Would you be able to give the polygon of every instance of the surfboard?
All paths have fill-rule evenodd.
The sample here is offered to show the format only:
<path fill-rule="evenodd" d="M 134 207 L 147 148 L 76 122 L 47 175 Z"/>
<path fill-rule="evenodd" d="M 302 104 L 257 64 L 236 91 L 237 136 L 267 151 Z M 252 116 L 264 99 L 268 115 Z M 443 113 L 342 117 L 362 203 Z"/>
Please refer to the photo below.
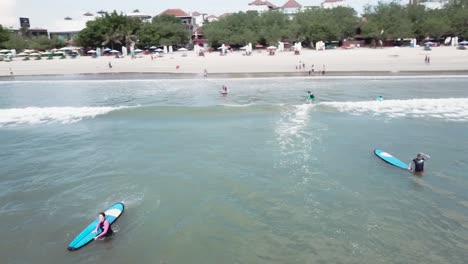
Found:
<path fill-rule="evenodd" d="M 99 229 L 97 233 L 93 233 L 99 221 L 99 218 L 96 218 L 93 222 L 86 227 L 82 232 L 77 235 L 69 245 L 67 249 L 71 251 L 77 250 L 86 245 L 93 240 L 95 236 L 99 235 L 103 230 Z M 120 217 L 124 210 L 124 203 L 116 203 L 105 211 L 106 218 L 111 225 Z"/>
<path fill-rule="evenodd" d="M 375 149 L 374 151 L 375 155 L 390 164 L 400 168 L 403 169 L 407 170 L 409 165 L 400 160 L 396 158 L 392 155 L 386 152 L 379 149 Z"/>
<path fill-rule="evenodd" d="M 220 91 L 220 94 L 223 95 L 227 95 L 229 93 Z"/>

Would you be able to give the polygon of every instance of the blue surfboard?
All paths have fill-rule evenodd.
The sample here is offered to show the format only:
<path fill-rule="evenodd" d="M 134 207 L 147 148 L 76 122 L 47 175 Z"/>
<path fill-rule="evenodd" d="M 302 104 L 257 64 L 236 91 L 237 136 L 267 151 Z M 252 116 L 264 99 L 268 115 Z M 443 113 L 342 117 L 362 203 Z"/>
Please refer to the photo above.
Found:
<path fill-rule="evenodd" d="M 407 170 L 409 165 L 400 160 L 396 158 L 392 155 L 386 152 L 379 149 L 375 149 L 374 152 L 378 157 L 390 164 L 400 168 L 403 169 Z"/>
<path fill-rule="evenodd" d="M 99 235 L 103 230 L 99 229 L 97 233 L 93 233 L 99 221 L 99 218 L 97 218 L 89 225 L 78 235 L 75 238 L 69 245 L 67 249 L 73 251 L 78 249 L 86 245 L 93 240 L 95 236 Z M 105 212 L 106 218 L 111 225 L 120 217 L 124 210 L 124 203 L 116 203 L 107 210 Z"/>

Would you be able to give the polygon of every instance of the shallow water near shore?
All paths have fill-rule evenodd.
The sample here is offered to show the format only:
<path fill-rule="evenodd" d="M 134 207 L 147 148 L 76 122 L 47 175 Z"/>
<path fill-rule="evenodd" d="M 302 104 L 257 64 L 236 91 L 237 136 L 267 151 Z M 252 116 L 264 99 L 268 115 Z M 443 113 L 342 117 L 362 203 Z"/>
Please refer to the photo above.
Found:
<path fill-rule="evenodd" d="M 134 263 L 427 263 L 465 263 L 468 256 L 468 149 L 468 78 L 343 79 L 261 78 L 253 79 L 122 80 L 35 80 L 0 83 L 0 232 L 3 236 L 0 246 L 0 263 Z M 68 243 L 100 212 L 120 200 L 126 204 L 126 211 L 113 227 L 117 232 L 111 240 L 94 242 L 76 252 L 67 252 Z M 425 176 L 419 177 L 391 166 L 373 155 L 374 148 L 384 149 L 406 162 L 420 152 L 429 153 Z M 307 90 L 311 90 L 318 99 L 315 105 L 305 104 Z M 219 92 L 222 84 L 228 85 L 229 94 L 223 97 Z M 382 102 L 374 101 L 379 94 L 386 99 Z"/>

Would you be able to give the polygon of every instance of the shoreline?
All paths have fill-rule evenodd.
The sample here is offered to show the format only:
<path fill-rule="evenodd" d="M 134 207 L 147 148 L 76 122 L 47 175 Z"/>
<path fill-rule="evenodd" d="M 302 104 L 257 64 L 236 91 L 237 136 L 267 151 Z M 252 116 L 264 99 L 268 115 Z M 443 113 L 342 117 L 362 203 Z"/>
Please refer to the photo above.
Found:
<path fill-rule="evenodd" d="M 0 76 L 0 81 L 30 81 L 53 80 L 137 80 L 188 79 L 247 79 L 252 78 L 256 79 L 267 78 L 304 78 L 320 80 L 329 79 L 345 79 L 348 77 L 355 79 L 394 79 L 417 78 L 468 78 L 468 70 L 453 70 L 451 71 L 359 71 L 334 71 L 326 72 L 325 75 L 315 73 L 309 76 L 308 73 L 302 72 L 228 72 L 211 73 L 205 78 L 202 74 L 192 73 L 182 73 L 162 72 L 158 73 L 144 72 L 131 72 L 89 73 L 63 74 L 20 75 L 6 76 Z"/>
<path fill-rule="evenodd" d="M 81 79 L 120 79 L 124 78 L 163 79 L 202 79 L 206 69 L 209 79 L 234 78 L 309 77 L 309 71 L 313 72 L 310 78 L 321 78 L 371 76 L 425 76 L 442 75 L 453 76 L 468 75 L 468 52 L 448 47 L 438 47 L 428 52 L 414 48 L 359 49 L 345 50 L 340 49 L 323 51 L 303 50 L 300 55 L 295 55 L 291 52 L 282 52 L 272 56 L 260 51 L 247 56 L 241 52 L 234 52 L 222 57 L 215 52 L 202 57 L 192 54 L 180 53 L 166 54 L 153 60 L 150 55 L 142 55 L 134 59 L 127 57 L 118 59 L 111 56 L 103 56 L 98 58 L 80 57 L 75 59 L 22 61 L 18 59 L 10 62 L 0 62 L 0 80 L 41 78 L 64 79 L 76 78 Z M 427 57 L 431 57 L 431 63 L 425 62 Z M 325 76 L 318 73 L 325 69 Z"/>

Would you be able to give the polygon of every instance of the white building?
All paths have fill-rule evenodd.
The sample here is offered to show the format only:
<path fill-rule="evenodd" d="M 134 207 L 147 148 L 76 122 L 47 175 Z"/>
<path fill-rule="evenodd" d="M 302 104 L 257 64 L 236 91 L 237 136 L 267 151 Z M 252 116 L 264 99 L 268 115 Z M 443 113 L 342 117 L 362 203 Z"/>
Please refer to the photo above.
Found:
<path fill-rule="evenodd" d="M 325 8 L 329 9 L 338 7 L 342 6 L 343 7 L 348 7 L 348 5 L 345 0 L 326 0 L 321 4 L 323 9 L 324 8 Z"/>
<path fill-rule="evenodd" d="M 278 7 L 271 3 L 267 1 L 257 0 L 254 1 L 248 4 L 249 6 L 247 11 L 256 11 L 260 13 L 263 12 L 271 10 L 277 9 Z"/>
<path fill-rule="evenodd" d="M 219 18 L 218 17 L 214 15 L 211 15 L 207 17 L 207 21 L 210 22 L 217 21 Z"/>
<path fill-rule="evenodd" d="M 196 26 L 201 27 L 203 24 L 206 18 L 206 15 L 208 14 L 204 14 L 196 11 L 191 13 L 192 17 L 194 20 L 195 25 L 198 25 Z"/>
<path fill-rule="evenodd" d="M 303 6 L 296 1 L 294 0 L 288 0 L 281 8 L 282 12 L 285 14 L 289 15 L 290 17 L 295 14 L 301 11 L 302 7 Z"/>

